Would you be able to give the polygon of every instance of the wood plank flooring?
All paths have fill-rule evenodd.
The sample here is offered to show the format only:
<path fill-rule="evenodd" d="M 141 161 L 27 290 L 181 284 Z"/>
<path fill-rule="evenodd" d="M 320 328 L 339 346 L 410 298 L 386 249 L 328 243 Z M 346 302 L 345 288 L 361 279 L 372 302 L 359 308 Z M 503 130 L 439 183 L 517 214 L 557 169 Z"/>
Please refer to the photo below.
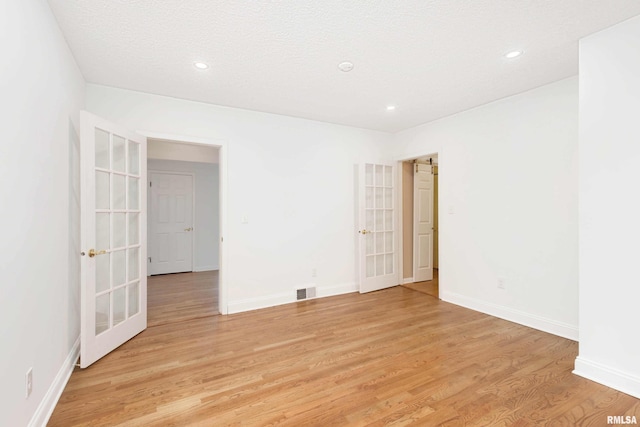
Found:
<path fill-rule="evenodd" d="M 571 374 L 578 343 L 440 301 L 428 295 L 400 286 L 364 295 L 354 293 L 226 316 L 214 316 L 151 327 L 86 370 L 75 370 L 51 418 L 49 426 L 368 426 L 464 426 L 607 426 L 606 415 L 640 415 L 640 400 Z"/>
<path fill-rule="evenodd" d="M 148 311 L 147 315 L 148 327 L 211 316 L 218 314 L 218 271 L 207 271 L 203 272 L 172 274 L 149 276 L 148 281 Z"/>
<path fill-rule="evenodd" d="M 439 299 L 439 276 L 438 269 L 434 269 L 433 280 L 427 281 L 417 282 L 405 284 L 403 286 L 416 291 L 421 292 Z"/>

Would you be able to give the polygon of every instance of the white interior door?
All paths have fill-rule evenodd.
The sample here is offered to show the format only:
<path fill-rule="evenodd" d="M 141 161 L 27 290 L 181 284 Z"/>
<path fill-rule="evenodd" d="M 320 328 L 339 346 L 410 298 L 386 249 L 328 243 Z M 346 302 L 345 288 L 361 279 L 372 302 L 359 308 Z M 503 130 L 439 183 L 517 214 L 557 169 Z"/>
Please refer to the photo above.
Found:
<path fill-rule="evenodd" d="M 373 291 L 397 285 L 397 276 L 396 272 L 397 260 L 397 254 L 395 246 L 396 239 L 395 196 L 395 175 L 393 166 L 368 163 L 360 166 L 358 211 L 360 225 L 359 234 L 360 293 Z"/>
<path fill-rule="evenodd" d="M 163 274 L 193 271 L 192 259 L 193 255 L 193 175 L 154 172 L 150 172 L 150 200 L 149 243 L 149 268 L 150 274 Z"/>
<path fill-rule="evenodd" d="M 414 269 L 413 277 L 415 282 L 433 280 L 433 253 L 434 213 L 433 209 L 434 203 L 434 177 L 431 165 L 423 164 L 415 164 L 414 175 L 414 261 L 413 265 Z"/>
<path fill-rule="evenodd" d="M 146 328 L 147 321 L 146 278 L 146 147 L 146 139 L 89 113 L 81 112 L 81 150 L 82 188 L 81 212 L 82 232 L 81 239 L 82 253 L 81 272 L 82 276 L 81 297 L 81 367 L 85 368 Z"/>

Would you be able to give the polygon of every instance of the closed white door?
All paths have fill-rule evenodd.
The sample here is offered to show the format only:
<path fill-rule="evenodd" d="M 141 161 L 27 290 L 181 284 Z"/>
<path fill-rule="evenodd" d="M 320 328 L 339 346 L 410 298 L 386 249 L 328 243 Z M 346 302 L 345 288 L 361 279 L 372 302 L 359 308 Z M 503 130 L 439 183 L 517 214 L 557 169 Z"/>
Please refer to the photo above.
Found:
<path fill-rule="evenodd" d="M 81 112 L 81 168 L 82 172 L 81 193 L 82 250 L 81 273 L 81 354 L 80 367 L 85 368 L 146 328 L 147 321 L 146 278 L 146 205 L 146 139 L 89 113 Z"/>
<path fill-rule="evenodd" d="M 194 232 L 193 221 L 193 175 L 154 172 L 150 172 L 150 176 L 149 241 L 149 270 L 151 275 L 185 272 L 193 272 L 193 236 Z"/>
<path fill-rule="evenodd" d="M 414 282 L 433 280 L 433 250 L 434 214 L 433 209 L 434 203 L 434 177 L 431 165 L 421 164 L 415 164 L 414 173 Z"/>
<path fill-rule="evenodd" d="M 358 231 L 359 235 L 359 260 L 360 280 L 359 289 L 361 293 L 382 289 L 397 285 L 398 274 L 396 274 L 397 258 L 395 246 L 396 238 L 396 223 L 394 203 L 395 191 L 395 181 L 394 166 L 388 165 L 367 163 L 360 166 L 358 209 L 360 227 Z"/>

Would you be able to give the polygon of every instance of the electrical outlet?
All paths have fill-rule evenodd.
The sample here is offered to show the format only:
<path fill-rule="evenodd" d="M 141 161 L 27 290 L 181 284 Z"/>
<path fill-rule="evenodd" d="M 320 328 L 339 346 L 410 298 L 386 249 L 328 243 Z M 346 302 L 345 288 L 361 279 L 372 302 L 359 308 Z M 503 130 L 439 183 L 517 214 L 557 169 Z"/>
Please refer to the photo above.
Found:
<path fill-rule="evenodd" d="M 33 369 L 31 366 L 26 373 L 25 380 L 26 381 L 25 386 L 26 386 L 25 393 L 25 398 L 29 397 L 32 391 L 33 385 Z"/>
<path fill-rule="evenodd" d="M 503 278 L 499 278 L 498 281 L 497 287 L 500 289 L 506 289 L 505 283 L 505 279 Z"/>

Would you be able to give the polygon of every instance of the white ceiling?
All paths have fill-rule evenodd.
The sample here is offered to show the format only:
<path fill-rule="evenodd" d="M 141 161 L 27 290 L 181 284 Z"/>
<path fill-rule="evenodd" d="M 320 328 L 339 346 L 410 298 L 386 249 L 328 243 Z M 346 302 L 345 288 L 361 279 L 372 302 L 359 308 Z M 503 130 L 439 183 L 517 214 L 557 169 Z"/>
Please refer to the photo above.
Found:
<path fill-rule="evenodd" d="M 87 82 L 222 105 L 299 117 L 359 127 L 394 132 L 577 74 L 578 44 L 580 38 L 640 13 L 640 0 L 48 0 Z M 526 51 L 519 59 L 509 60 L 502 55 L 517 48 Z M 349 60 L 355 67 L 349 74 L 338 70 L 338 63 Z M 204 71 L 194 68 L 194 61 L 205 61 L 211 67 Z M 395 112 L 385 110 L 390 103 L 397 106 Z"/>

